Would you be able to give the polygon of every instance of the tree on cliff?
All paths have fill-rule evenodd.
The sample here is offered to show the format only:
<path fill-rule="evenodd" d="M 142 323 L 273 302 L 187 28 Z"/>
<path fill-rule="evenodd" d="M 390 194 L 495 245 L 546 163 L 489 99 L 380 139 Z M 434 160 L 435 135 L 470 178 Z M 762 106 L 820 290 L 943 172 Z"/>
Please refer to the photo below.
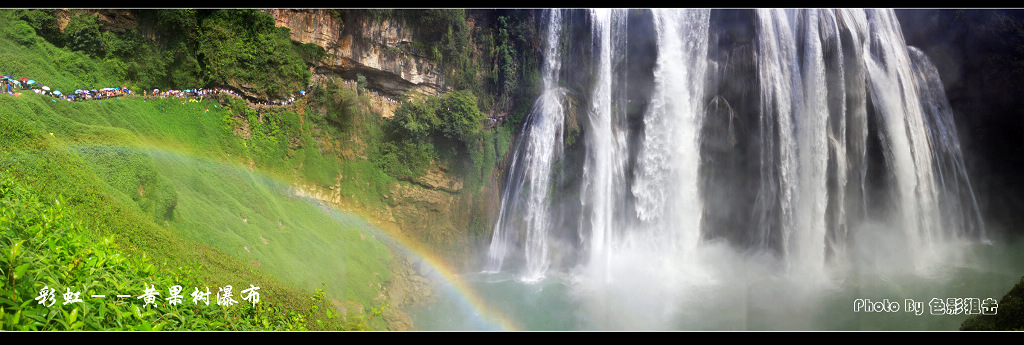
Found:
<path fill-rule="evenodd" d="M 476 138 L 480 130 L 480 124 L 484 117 L 477 107 L 477 100 L 473 93 L 463 90 L 448 93 L 441 97 L 437 111 L 438 116 L 440 119 L 440 131 L 446 137 L 460 142 L 465 144 Z"/>
<path fill-rule="evenodd" d="M 405 103 L 395 111 L 393 119 L 395 132 L 399 136 L 406 139 L 421 140 L 427 139 L 435 129 L 440 125 L 440 121 L 435 112 L 436 105 L 431 104 L 430 100 L 414 100 Z"/>
<path fill-rule="evenodd" d="M 203 20 L 199 53 L 203 56 L 207 69 L 214 79 L 231 84 L 244 84 L 259 92 L 266 92 L 265 96 L 283 96 L 292 91 L 304 89 L 309 80 L 310 74 L 302 58 L 292 46 L 288 33 L 288 29 L 275 27 L 272 15 L 252 10 L 218 10 Z"/>

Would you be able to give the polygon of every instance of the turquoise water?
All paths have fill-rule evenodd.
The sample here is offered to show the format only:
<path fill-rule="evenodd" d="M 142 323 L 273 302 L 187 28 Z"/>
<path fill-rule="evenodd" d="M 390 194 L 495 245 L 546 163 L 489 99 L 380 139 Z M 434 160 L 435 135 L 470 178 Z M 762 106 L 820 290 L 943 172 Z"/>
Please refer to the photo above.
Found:
<path fill-rule="evenodd" d="M 606 284 L 588 284 L 578 272 L 552 273 L 539 282 L 524 283 L 507 273 L 492 274 L 470 273 L 459 275 L 459 279 L 471 288 L 489 309 L 504 317 L 518 330 L 556 331 L 562 330 L 956 330 L 969 315 L 932 315 L 929 305 L 933 298 L 992 298 L 998 301 L 1024 274 L 1024 242 L 1014 241 L 1001 244 L 966 244 L 950 250 L 949 260 L 925 273 L 897 268 L 883 269 L 863 264 L 822 279 L 801 279 L 779 273 L 764 259 L 742 257 L 744 264 L 730 263 L 709 267 L 712 273 L 688 284 L 679 283 L 679 276 L 644 282 L 614 282 Z M 497 323 L 486 320 L 450 286 L 441 290 L 435 303 L 408 310 L 417 330 L 499 330 Z M 896 302 L 898 310 L 873 312 L 853 310 L 857 299 Z M 907 298 L 921 303 L 920 314 L 905 309 Z"/>

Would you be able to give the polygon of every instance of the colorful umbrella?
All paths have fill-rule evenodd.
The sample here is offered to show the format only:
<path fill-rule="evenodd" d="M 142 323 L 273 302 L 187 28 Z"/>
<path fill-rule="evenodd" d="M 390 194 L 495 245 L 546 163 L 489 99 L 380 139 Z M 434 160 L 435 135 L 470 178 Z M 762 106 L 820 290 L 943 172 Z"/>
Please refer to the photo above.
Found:
<path fill-rule="evenodd" d="M 20 78 L 19 81 L 20 81 L 24 82 L 30 79 L 26 78 Z"/>
<path fill-rule="evenodd" d="M 8 74 L 4 74 L 6 75 L 2 75 L 2 77 L 10 79 L 14 79 L 12 78 L 14 77 Z"/>
<path fill-rule="evenodd" d="M 58 89 L 57 91 L 53 91 L 53 94 L 58 95 L 62 94 L 61 93 Z"/>
<path fill-rule="evenodd" d="M 36 82 L 33 80 L 29 80 L 28 79 L 27 84 L 33 84 Z"/>
<path fill-rule="evenodd" d="M 82 90 L 80 89 L 78 89 L 73 92 L 76 94 L 78 94 L 82 92 Z"/>

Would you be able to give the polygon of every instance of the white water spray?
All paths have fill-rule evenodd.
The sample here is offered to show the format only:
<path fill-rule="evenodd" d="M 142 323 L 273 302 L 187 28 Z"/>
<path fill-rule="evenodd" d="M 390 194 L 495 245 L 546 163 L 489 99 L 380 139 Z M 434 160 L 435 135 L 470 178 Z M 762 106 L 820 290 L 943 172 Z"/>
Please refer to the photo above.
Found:
<path fill-rule="evenodd" d="M 749 208 L 719 213 L 749 220 L 747 229 L 725 229 L 745 235 L 739 256 L 777 257 L 786 276 L 805 282 L 829 280 L 841 265 L 856 264 L 872 242 L 872 229 L 901 242 L 899 253 L 868 253 L 903 260 L 923 273 L 941 256 L 941 244 L 950 238 L 984 231 L 965 170 L 946 101 L 929 62 L 909 53 L 892 10 L 767 10 L 752 11 L 752 84 L 747 88 L 757 96 L 737 115 L 754 143 L 746 158 L 758 160 L 745 175 L 755 181 Z M 613 297 L 605 294 L 637 288 L 667 305 L 650 305 L 669 309 L 681 286 L 713 282 L 723 268 L 700 252 L 707 249 L 706 208 L 701 166 L 715 163 L 701 155 L 707 103 L 717 95 L 705 86 L 730 83 L 714 70 L 729 61 L 709 63 L 712 10 L 651 10 L 649 37 L 634 37 L 630 11 L 601 9 L 586 12 L 590 20 L 590 60 L 561 55 L 558 11 L 551 12 L 543 74 L 544 89 L 528 119 L 523 142 L 518 146 L 490 249 L 488 271 L 502 271 L 502 259 L 522 255 L 522 280 L 535 281 L 543 278 L 551 262 L 552 234 L 571 232 L 579 239 L 579 259 L 561 270 L 575 273 L 576 285 L 596 299 Z M 573 84 L 574 96 L 590 102 L 579 108 L 585 143 L 577 152 L 586 158 L 573 170 L 552 168 L 564 161 L 562 101 L 566 91 L 556 86 L 559 74 L 589 73 L 586 91 Z M 638 84 L 626 71 L 633 40 L 650 42 L 657 50 L 643 112 L 628 113 L 622 90 Z M 579 205 L 555 205 L 552 200 L 552 186 L 561 174 L 579 174 Z M 589 69 L 561 71 L 560 60 L 591 61 Z M 555 220 L 578 219 L 573 229 L 554 228 Z M 869 168 L 883 171 L 884 181 L 869 180 Z M 879 142 L 880 161 L 869 154 L 869 143 Z M 712 192 L 743 192 L 723 187 Z M 952 197 L 959 201 L 944 203 L 940 199 Z M 706 135 L 720 135 L 713 126 Z"/>

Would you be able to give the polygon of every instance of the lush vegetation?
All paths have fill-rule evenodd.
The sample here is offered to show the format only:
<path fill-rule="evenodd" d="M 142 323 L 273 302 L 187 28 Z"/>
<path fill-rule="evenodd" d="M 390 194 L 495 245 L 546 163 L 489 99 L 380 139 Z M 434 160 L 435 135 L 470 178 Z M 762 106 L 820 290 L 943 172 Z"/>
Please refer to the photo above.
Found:
<path fill-rule="evenodd" d="M 88 236 L 107 236 L 126 249 L 129 256 L 149 255 L 164 262 L 166 268 L 204 263 L 199 276 L 209 282 L 224 284 L 256 283 L 267 292 L 263 300 L 281 303 L 292 311 L 303 310 L 299 297 L 325 284 L 326 296 L 350 305 L 377 306 L 380 287 L 390 276 L 387 265 L 390 255 L 382 243 L 350 216 L 339 215 L 309 202 L 289 197 L 286 189 L 272 178 L 253 173 L 230 161 L 274 162 L 273 153 L 282 152 L 277 140 L 292 132 L 255 126 L 254 132 L 268 137 L 260 141 L 255 133 L 248 142 L 221 126 L 223 118 L 235 118 L 233 111 L 220 107 L 209 117 L 204 108 L 218 104 L 157 100 L 128 99 L 91 103 L 50 102 L 43 96 L 24 94 L 19 98 L 4 97 L 0 102 L 15 115 L 0 117 L 4 150 L 0 163 L 13 176 L 47 199 L 67 196 L 66 207 L 79 216 Z M 298 148 L 293 155 L 307 161 L 307 149 Z"/>
<path fill-rule="evenodd" d="M 200 29 L 198 54 L 204 58 L 205 71 L 211 79 L 222 83 L 227 82 L 234 85 L 244 85 L 254 91 L 266 92 L 270 95 L 280 96 L 303 89 L 309 84 L 310 75 L 299 49 L 295 49 L 290 41 L 287 28 L 275 27 L 273 18 L 268 14 L 250 10 L 217 10 L 203 20 Z M 311 55 L 308 48 L 303 51 L 307 57 Z"/>
<path fill-rule="evenodd" d="M 369 329 L 366 317 L 358 316 L 346 319 L 326 308 L 324 291 L 320 290 L 308 299 L 308 309 L 297 311 L 284 311 L 280 305 L 263 297 L 254 303 L 237 293 L 244 289 L 236 283 L 232 295 L 237 305 L 219 305 L 214 294 L 205 302 L 192 300 L 190 288 L 204 290 L 211 288 L 199 275 L 200 267 L 181 267 L 169 270 L 154 265 L 148 257 L 126 255 L 111 237 L 95 239 L 87 235 L 89 230 L 78 217 L 63 207 L 67 202 L 62 196 L 53 201 L 44 200 L 21 185 L 8 172 L 0 176 L 0 241 L 0 277 L 3 281 L 4 292 L 0 297 L 0 330 L 246 330 Z M 148 286 L 161 294 L 151 306 L 138 298 Z M 171 294 L 166 289 L 179 285 L 180 303 L 173 304 L 165 299 Z M 45 290 L 50 290 L 51 299 L 40 297 Z M 117 298 L 118 294 L 132 294 L 131 298 Z M 374 309 L 370 317 L 379 316 L 380 310 Z M 212 291 L 220 292 L 220 287 L 214 286 Z"/>
<path fill-rule="evenodd" d="M 361 95 L 356 91 L 361 87 L 358 82 L 355 90 L 346 86 L 340 80 L 332 79 L 313 86 L 309 98 L 309 105 L 305 113 L 306 133 L 315 133 L 322 143 L 317 143 L 312 138 L 303 137 L 304 145 L 315 145 L 318 150 L 306 151 L 310 155 L 318 155 L 331 158 L 324 160 L 308 160 L 302 164 L 303 173 L 308 176 L 321 175 L 324 179 L 309 179 L 323 186 L 336 186 L 341 196 L 346 196 L 353 204 L 371 209 L 376 209 L 384 206 L 384 202 L 390 195 L 390 189 L 397 179 L 380 168 L 379 159 L 380 146 L 384 140 L 387 123 L 381 116 L 368 110 L 369 100 L 365 93 Z M 316 169 L 322 172 L 306 171 L 308 164 L 321 164 L 316 162 L 329 162 L 330 166 L 325 165 Z M 329 175 L 329 181 L 325 178 Z"/>
<path fill-rule="evenodd" d="M 120 86 L 123 79 L 114 66 L 102 60 L 92 58 L 84 52 L 60 48 L 48 43 L 37 35 L 35 30 L 25 21 L 13 20 L 11 11 L 0 11 L 0 18 L 10 24 L 3 30 L 0 42 L 0 61 L 3 61 L 4 74 L 10 74 L 20 76 L 30 76 L 38 82 L 51 87 L 55 90 L 73 90 L 86 87 L 90 88 Z"/>
<path fill-rule="evenodd" d="M 333 185 L 339 173 L 364 178 L 346 170 L 360 163 L 341 164 L 327 134 L 318 131 L 334 127 L 318 125 L 327 121 L 302 107 L 260 115 L 239 100 L 190 102 L 174 99 L 129 98 L 73 103 L 21 91 L 19 97 L 0 96 L 0 166 L 4 175 L 39 200 L 60 200 L 59 211 L 78 225 L 50 224 L 26 233 L 0 236 L 7 254 L 19 240 L 32 238 L 62 245 L 51 238 L 56 227 L 66 230 L 58 235 L 81 243 L 65 257 L 42 258 L 46 252 L 21 257 L 31 261 L 5 261 L 13 267 L 0 269 L 5 278 L 22 286 L 3 306 L 4 329 L 70 329 L 79 321 L 83 322 L 74 329 L 147 329 L 356 329 L 385 327 L 380 317 L 363 323 L 384 305 L 380 298 L 381 287 L 390 279 L 388 250 L 366 223 L 293 196 L 280 181 L 298 180 Z M 90 250 L 122 255 L 132 276 L 101 278 L 84 273 L 76 279 L 101 279 L 89 288 L 115 290 L 127 285 L 139 290 L 143 281 L 157 285 L 207 284 L 216 291 L 215 286 L 253 284 L 261 287 L 261 309 L 177 311 L 181 318 L 160 311 L 140 314 L 148 324 L 134 321 L 130 304 L 101 307 L 118 316 L 103 317 L 94 309 L 52 315 L 29 304 L 45 283 L 53 288 L 74 286 L 79 280 L 48 282 L 46 276 L 60 277 L 70 273 L 57 270 Z M 68 89 L 86 83 L 79 74 L 68 73 L 51 59 L 67 56 L 83 61 L 84 71 L 110 79 L 102 62 L 81 52 L 55 47 L 30 32 L 11 32 L 25 23 L 15 20 L 14 25 L 0 28 L 0 35 L 19 40 L 0 40 L 8 65 L 24 67 L 10 73 L 65 84 Z M 345 192 L 368 190 L 366 183 L 350 181 Z M 4 231 L 21 227 L 8 217 L 0 219 Z M 130 266 L 143 257 L 151 257 L 152 266 Z M 317 298 L 317 312 L 311 313 L 309 295 Z M 28 217 L 21 207 L 8 207 L 20 217 Z M 40 260 L 50 260 L 58 266 L 39 266 Z M 113 279 L 123 285 L 106 285 L 103 279 Z M 333 317 L 334 310 L 344 310 L 344 316 Z M 13 46 L 32 41 L 33 47 Z M 319 298 L 313 292 L 322 288 Z"/>
<path fill-rule="evenodd" d="M 392 188 L 437 167 L 463 177 L 463 192 L 476 199 L 510 144 L 513 127 L 486 128 L 482 110 L 512 109 L 536 78 L 534 52 L 524 36 L 513 32 L 531 20 L 517 14 L 501 17 L 502 32 L 478 24 L 471 33 L 463 10 L 400 11 L 371 9 L 374 20 L 401 18 L 416 23 L 418 39 L 400 53 L 423 53 L 442 64 L 449 87 L 458 91 L 406 101 L 389 120 L 371 111 L 367 77 L 358 74 L 355 87 L 331 77 L 309 87 L 307 97 L 288 107 L 257 112 L 239 99 L 186 102 L 176 99 L 127 98 L 73 103 L 25 92 L 16 97 L 0 96 L 0 166 L 5 188 L 19 192 L 0 195 L 16 214 L 0 219 L 2 254 L 33 246 L 0 263 L 0 273 L 16 291 L 0 300 L 0 326 L 7 329 L 381 329 L 382 288 L 390 279 L 390 252 L 367 223 L 294 196 L 288 185 L 310 185 L 335 191 L 349 203 L 368 211 L 387 207 Z M 135 10 L 141 25 L 121 32 L 104 31 L 88 10 L 5 10 L 0 15 L 9 25 L 0 28 L 0 57 L 8 74 L 31 77 L 60 91 L 123 85 L 135 88 L 186 88 L 226 85 L 269 98 L 306 88 L 310 78 L 307 66 L 327 57 L 321 47 L 290 43 L 286 29 L 275 28 L 271 16 L 252 10 Z M 123 287 L 141 288 L 142 284 L 196 286 L 251 285 L 261 286 L 261 304 L 254 308 L 184 308 L 134 311 L 135 304 L 112 300 L 69 308 L 42 308 L 32 300 L 43 286 L 115 293 Z M 476 237 L 486 232 L 483 202 L 470 208 L 470 230 Z M 123 259 L 88 264 L 96 270 L 68 272 L 90 259 L 82 252 Z M 71 248 L 48 258 L 49 246 Z M 63 30 L 58 27 L 58 15 L 70 14 Z M 335 10 L 334 15 L 346 19 L 351 10 Z M 49 215 L 59 213 L 62 220 L 53 222 Z"/>
<path fill-rule="evenodd" d="M 483 117 L 476 105 L 476 97 L 468 91 L 458 91 L 445 94 L 440 97 L 426 97 L 407 102 L 397 109 L 389 124 L 390 137 L 380 145 L 376 156 L 378 164 L 387 173 L 398 178 L 412 178 L 421 175 L 432 160 L 439 160 L 435 144 L 451 152 L 450 163 L 458 164 L 464 161 L 456 158 L 477 150 Z"/>
<path fill-rule="evenodd" d="M 514 121 L 521 121 L 523 114 L 538 94 L 540 79 L 540 72 L 538 48 L 538 42 L 530 40 L 538 34 L 529 19 L 525 17 L 525 13 L 517 11 L 507 16 L 498 17 L 496 30 L 492 52 L 494 63 L 489 75 L 490 82 L 494 85 L 495 93 L 499 94 L 498 103 L 505 109 L 511 108 L 515 111 Z"/>
<path fill-rule="evenodd" d="M 84 65 L 81 69 L 90 69 L 83 56 L 88 56 L 101 60 L 103 66 L 94 69 L 111 80 L 122 81 L 142 89 L 183 89 L 225 85 L 241 89 L 266 98 L 280 98 L 302 89 L 309 84 L 310 74 L 306 64 L 324 57 L 325 53 L 307 45 L 296 45 L 290 41 L 287 29 L 275 27 L 273 18 L 268 14 L 250 9 L 208 10 L 180 9 L 150 10 L 133 10 L 140 20 L 140 26 L 122 32 L 102 31 L 96 17 L 87 11 L 48 9 L 12 10 L 8 19 L 16 19 L 14 35 L 23 46 L 34 46 L 43 40 L 32 37 L 36 34 L 57 47 L 82 54 L 69 61 L 56 60 L 61 68 Z M 143 34 L 144 27 L 157 35 L 156 45 Z M 68 22 L 62 31 L 58 23 L 60 15 L 68 15 Z"/>
<path fill-rule="evenodd" d="M 440 65 L 445 77 L 446 87 L 453 90 L 466 90 L 473 93 L 477 98 L 479 108 L 485 111 L 496 109 L 501 111 L 514 110 L 520 114 L 526 109 L 519 106 L 524 103 L 528 106 L 536 96 L 539 85 L 540 44 L 537 40 L 536 19 L 531 11 L 482 11 L 473 13 L 463 9 L 436 9 L 414 10 L 386 9 L 369 9 L 365 10 L 339 10 L 335 17 L 342 18 L 350 14 L 378 22 L 386 20 L 399 21 L 412 28 L 415 35 L 411 45 L 400 47 L 408 53 L 429 58 Z M 469 22 L 477 24 L 470 27 Z"/>
<path fill-rule="evenodd" d="M 1020 331 L 1024 330 L 1024 277 L 1008 292 L 996 303 L 997 309 L 995 315 L 974 315 L 965 320 L 961 325 L 960 330 L 967 331 L 1009 331 L 1011 330 Z"/>

